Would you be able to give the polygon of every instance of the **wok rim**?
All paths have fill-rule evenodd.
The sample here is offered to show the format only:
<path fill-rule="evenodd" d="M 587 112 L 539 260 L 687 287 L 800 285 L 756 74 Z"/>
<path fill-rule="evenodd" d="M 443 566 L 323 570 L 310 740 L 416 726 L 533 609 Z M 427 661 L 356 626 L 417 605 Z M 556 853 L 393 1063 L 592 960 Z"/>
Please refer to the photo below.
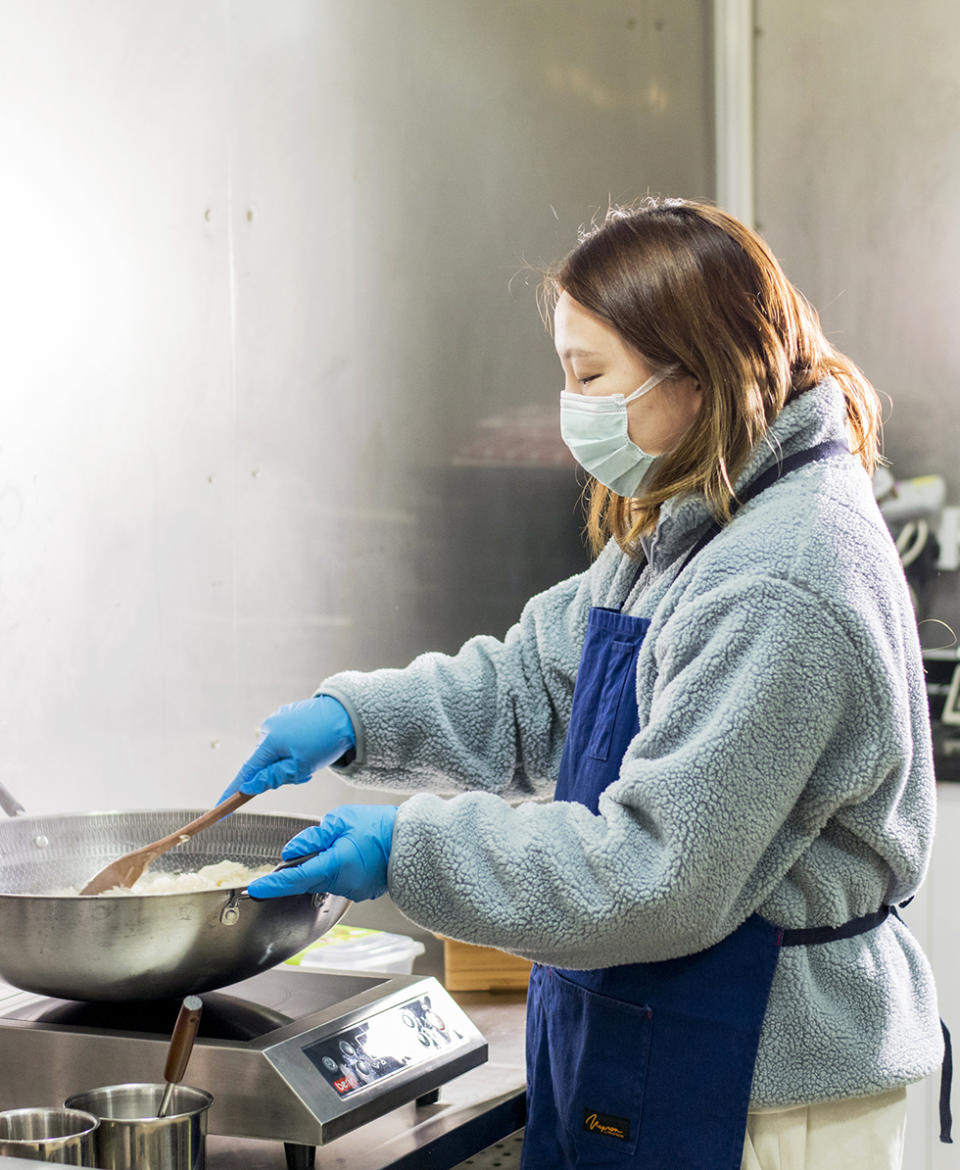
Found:
<path fill-rule="evenodd" d="M 147 900 L 170 898 L 222 898 L 224 894 L 245 893 L 247 886 L 221 886 L 211 890 L 189 891 L 139 892 L 135 894 L 115 894 L 107 892 L 92 895 L 44 893 L 20 893 L 0 890 L 0 899 L 28 899 L 70 904 L 87 904 L 94 900 L 98 902 L 120 902 L 133 904 L 142 899 Z M 25 825 L 53 820 L 81 820 L 94 818 L 194 812 L 196 816 L 207 810 L 202 808 L 196 810 L 184 809 L 180 805 L 155 808 L 87 810 L 72 812 L 34 813 L 0 818 L 0 842 L 5 825 Z M 229 815 L 247 818 L 271 818 L 302 822 L 304 828 L 319 824 L 321 818 L 305 814 L 282 812 L 263 812 L 244 809 Z M 290 897 L 314 897 L 311 893 Z M 250 899 L 256 904 L 258 899 Z"/>

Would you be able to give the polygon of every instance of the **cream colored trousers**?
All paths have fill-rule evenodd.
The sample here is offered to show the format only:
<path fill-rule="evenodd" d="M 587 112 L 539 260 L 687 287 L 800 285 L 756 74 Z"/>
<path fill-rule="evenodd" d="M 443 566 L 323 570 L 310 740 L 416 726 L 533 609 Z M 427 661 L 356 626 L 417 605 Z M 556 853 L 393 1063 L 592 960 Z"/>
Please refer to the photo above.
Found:
<path fill-rule="evenodd" d="M 741 1170 L 897 1170 L 902 1170 L 906 1116 L 906 1087 L 900 1087 L 878 1095 L 776 1110 L 749 1112 Z"/>

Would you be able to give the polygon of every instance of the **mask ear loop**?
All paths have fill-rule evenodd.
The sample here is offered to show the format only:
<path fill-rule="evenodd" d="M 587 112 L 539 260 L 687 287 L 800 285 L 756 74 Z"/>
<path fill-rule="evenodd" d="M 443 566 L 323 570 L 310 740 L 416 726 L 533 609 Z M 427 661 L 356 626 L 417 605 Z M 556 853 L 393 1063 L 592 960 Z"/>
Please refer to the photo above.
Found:
<path fill-rule="evenodd" d="M 654 388 L 677 372 L 677 367 L 671 366 L 660 372 L 651 375 L 643 384 L 630 394 L 623 399 L 624 405 L 628 404 L 650 392 Z"/>

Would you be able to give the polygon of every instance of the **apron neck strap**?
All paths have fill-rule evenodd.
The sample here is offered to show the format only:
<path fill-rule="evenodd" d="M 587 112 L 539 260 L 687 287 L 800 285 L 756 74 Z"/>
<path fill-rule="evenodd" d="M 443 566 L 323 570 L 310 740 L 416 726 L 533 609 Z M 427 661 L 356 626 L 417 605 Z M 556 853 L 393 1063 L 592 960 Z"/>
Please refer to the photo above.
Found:
<path fill-rule="evenodd" d="M 778 460 L 751 482 L 739 498 L 733 498 L 731 509 L 732 517 L 745 504 L 791 472 L 803 466 L 837 455 L 850 455 L 848 447 L 838 440 L 827 440 L 812 447 Z M 677 575 L 681 574 L 690 562 L 722 529 L 723 525 L 714 520 L 685 556 Z M 645 566 L 645 561 L 641 561 L 619 608 L 622 610 L 634 588 Z"/>

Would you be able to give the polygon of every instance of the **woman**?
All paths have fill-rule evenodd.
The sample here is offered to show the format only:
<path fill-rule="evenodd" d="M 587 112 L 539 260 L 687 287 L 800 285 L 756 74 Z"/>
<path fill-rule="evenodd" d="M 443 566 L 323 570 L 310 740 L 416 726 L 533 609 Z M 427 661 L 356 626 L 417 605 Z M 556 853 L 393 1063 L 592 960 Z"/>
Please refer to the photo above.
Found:
<path fill-rule="evenodd" d="M 835 351 L 763 242 L 734 218 L 706 204 L 669 200 L 616 211 L 584 238 L 547 282 L 564 380 L 561 433 L 592 479 L 589 528 L 597 556 L 590 569 L 532 599 L 503 641 L 478 636 L 453 657 L 426 653 L 404 670 L 341 673 L 265 721 L 265 736 L 228 791 L 258 792 L 334 763 L 345 778 L 392 789 L 468 789 L 452 800 L 421 793 L 401 806 L 345 806 L 290 842 L 284 856 L 319 855 L 250 887 L 259 898 L 322 889 L 359 899 L 389 891 L 404 915 L 437 933 L 514 952 L 534 961 L 527 1012 L 528 1114 L 524 1167 L 639 1166 L 669 1170 L 901 1166 L 906 1084 L 930 1074 L 943 1056 L 933 980 L 922 951 L 891 908 L 912 896 L 925 876 L 934 822 L 934 791 L 926 699 L 915 625 L 899 561 L 870 491 L 880 429 L 876 394 L 851 361 Z"/>

